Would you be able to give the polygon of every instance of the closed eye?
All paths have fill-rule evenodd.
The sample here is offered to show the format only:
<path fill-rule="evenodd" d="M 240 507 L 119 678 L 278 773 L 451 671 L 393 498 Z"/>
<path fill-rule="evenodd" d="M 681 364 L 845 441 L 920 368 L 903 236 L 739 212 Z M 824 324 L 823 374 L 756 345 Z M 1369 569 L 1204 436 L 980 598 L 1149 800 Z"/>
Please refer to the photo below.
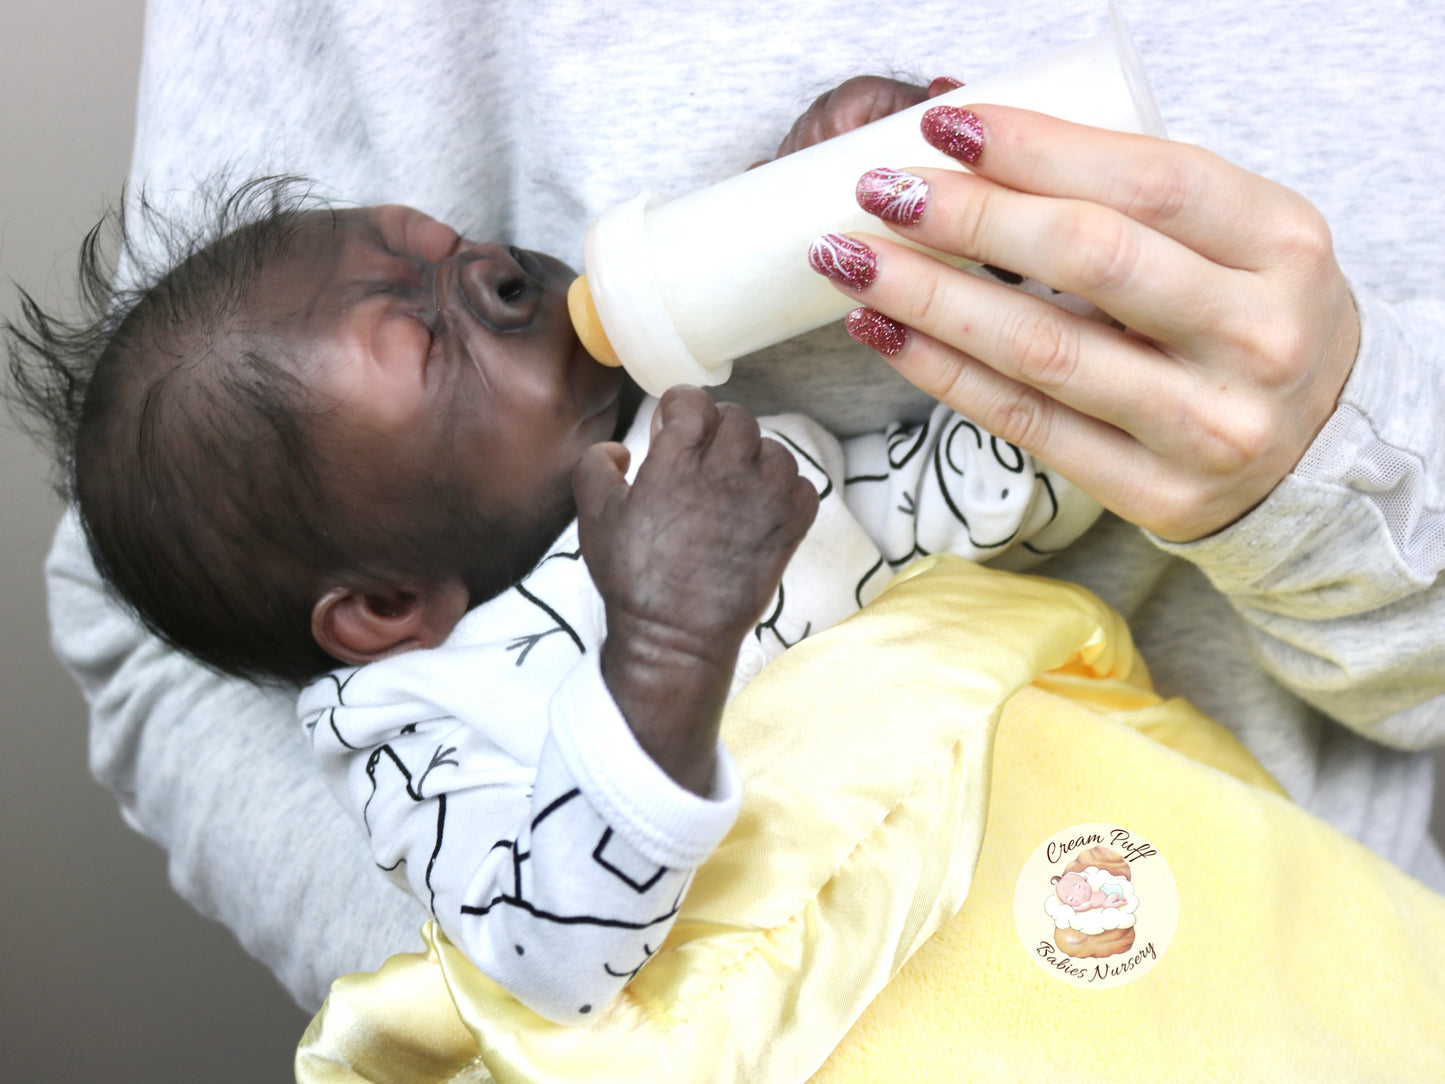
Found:
<path fill-rule="evenodd" d="M 422 370 L 424 378 L 431 362 L 438 351 L 439 346 L 438 321 L 435 313 L 420 313 L 417 318 L 419 324 L 424 328 L 426 335 L 422 358 Z"/>

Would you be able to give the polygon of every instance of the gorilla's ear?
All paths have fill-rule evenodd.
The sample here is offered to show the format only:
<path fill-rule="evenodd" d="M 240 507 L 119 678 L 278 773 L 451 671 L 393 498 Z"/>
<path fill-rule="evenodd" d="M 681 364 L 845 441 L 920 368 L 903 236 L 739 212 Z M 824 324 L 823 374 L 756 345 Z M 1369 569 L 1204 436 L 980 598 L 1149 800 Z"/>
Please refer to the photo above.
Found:
<path fill-rule="evenodd" d="M 346 663 L 362 664 L 413 649 L 434 647 L 444 641 L 468 608 L 469 593 L 459 578 L 437 584 L 415 585 L 368 591 L 339 585 L 328 588 L 315 603 L 312 614 L 312 634 L 318 645 L 331 656 Z"/>

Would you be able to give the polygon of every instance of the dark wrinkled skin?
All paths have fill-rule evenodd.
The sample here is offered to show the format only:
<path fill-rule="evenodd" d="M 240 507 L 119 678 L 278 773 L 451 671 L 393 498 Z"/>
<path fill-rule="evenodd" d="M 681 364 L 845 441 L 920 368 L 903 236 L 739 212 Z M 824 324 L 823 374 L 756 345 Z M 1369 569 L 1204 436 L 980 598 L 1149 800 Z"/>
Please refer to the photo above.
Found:
<path fill-rule="evenodd" d="M 778 147 L 774 157 L 779 158 L 893 114 L 955 88 L 957 82 L 948 78 L 936 79 L 926 88 L 880 76 L 859 76 L 848 80 L 819 96 L 795 122 Z"/>
<path fill-rule="evenodd" d="M 621 444 L 596 444 L 585 453 L 574 475 L 582 553 L 606 606 L 608 633 L 602 652 L 603 677 L 642 747 L 681 784 L 700 794 L 711 789 L 717 728 L 742 639 L 771 602 L 784 569 L 817 514 L 818 496 L 812 485 L 799 476 L 794 458 L 781 444 L 762 435 L 752 414 L 732 404 L 717 405 L 699 388 L 674 388 L 663 396 L 656 413 L 651 450 L 630 487 L 623 478 L 629 456 Z"/>

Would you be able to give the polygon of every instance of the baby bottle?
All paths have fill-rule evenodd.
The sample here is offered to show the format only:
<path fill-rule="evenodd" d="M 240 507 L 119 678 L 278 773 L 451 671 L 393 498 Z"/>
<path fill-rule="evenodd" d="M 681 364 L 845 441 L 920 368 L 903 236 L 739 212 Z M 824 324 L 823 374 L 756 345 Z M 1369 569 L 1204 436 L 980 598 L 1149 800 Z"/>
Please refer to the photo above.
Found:
<path fill-rule="evenodd" d="M 677 199 L 664 201 L 649 192 L 609 209 L 590 225 L 584 246 L 585 273 L 572 284 L 568 298 L 573 323 L 585 348 L 599 361 L 623 365 L 644 390 L 656 396 L 674 384 L 715 385 L 727 381 L 736 358 L 840 318 L 855 304 L 808 267 L 809 244 L 823 232 L 885 232 L 885 224 L 860 209 L 853 194 L 858 177 L 874 167 L 961 167 L 958 162 L 927 144 L 919 131 L 922 113 L 939 104 L 991 103 L 1026 108 L 1087 125 L 1163 136 L 1163 123 L 1135 49 L 1118 14 L 1111 7 L 1112 30 L 1032 64 L 940 95 L 926 102 Z M 932 252 L 956 266 L 972 266 L 968 260 Z"/>

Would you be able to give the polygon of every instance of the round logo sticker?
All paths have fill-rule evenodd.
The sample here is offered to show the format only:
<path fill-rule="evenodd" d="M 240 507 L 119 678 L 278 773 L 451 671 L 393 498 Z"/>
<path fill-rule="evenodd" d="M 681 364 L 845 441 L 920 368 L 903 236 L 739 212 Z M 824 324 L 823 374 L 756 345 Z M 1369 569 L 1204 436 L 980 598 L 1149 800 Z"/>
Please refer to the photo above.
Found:
<path fill-rule="evenodd" d="M 1059 831 L 1040 844 L 1023 866 L 1014 893 L 1015 924 L 1026 951 L 1042 969 L 1060 980 L 1076 987 L 1099 989 L 1123 985 L 1140 977 L 1158 963 L 1171 943 L 1179 915 L 1178 889 L 1168 864 L 1142 835 L 1113 824 L 1082 824 Z"/>

